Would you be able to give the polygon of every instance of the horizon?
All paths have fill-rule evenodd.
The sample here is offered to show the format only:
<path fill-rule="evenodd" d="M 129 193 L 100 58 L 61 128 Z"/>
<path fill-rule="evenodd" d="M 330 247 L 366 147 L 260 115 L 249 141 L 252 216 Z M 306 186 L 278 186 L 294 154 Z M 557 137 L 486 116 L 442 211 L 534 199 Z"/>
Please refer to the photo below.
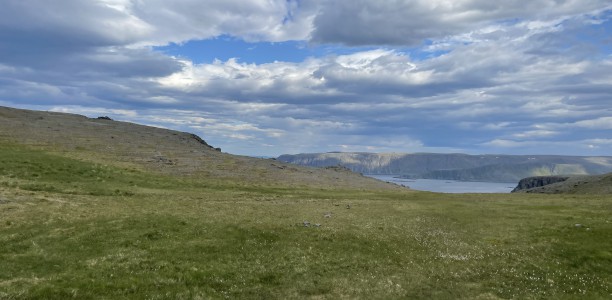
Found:
<path fill-rule="evenodd" d="M 274 157 L 284 154 L 343 152 L 384 153 L 437 153 L 441 154 L 611 156 L 612 147 L 612 4 L 605 0 L 551 2 L 542 0 L 493 4 L 488 1 L 351 1 L 299 0 L 205 1 L 185 0 L 169 3 L 154 1 L 108 0 L 93 2 L 68 0 L 56 4 L 45 1 L 7 2 L 0 13 L 0 105 L 17 108 L 80 114 L 90 117 L 108 116 L 116 120 L 194 133 L 225 152 L 240 155 Z"/>
<path fill-rule="evenodd" d="M 280 156 L 287 155 L 293 156 L 294 155 L 325 154 L 335 154 L 333 153 L 342 154 L 342 153 L 349 154 L 395 154 L 403 155 L 412 154 L 429 154 L 452 155 L 484 156 L 493 156 L 497 155 L 502 156 L 563 156 L 586 157 L 612 157 L 612 155 L 571 155 L 548 153 L 543 153 L 539 154 L 535 153 L 520 154 L 498 153 L 478 153 L 456 152 L 378 152 L 356 151 L 345 151 L 333 150 L 322 152 L 310 152 L 288 153 L 283 153 L 275 156 L 265 155 L 256 155 L 232 153 L 224 151 L 222 148 L 216 145 L 212 145 L 203 138 L 203 140 L 213 147 L 217 147 L 221 148 L 223 152 L 230 154 L 247 156 L 257 158 L 279 158 Z M 111 118 L 112 121 L 125 122 L 134 124 L 154 127 L 164 129 L 181 131 L 176 129 L 138 123 L 127 120 L 119 120 Z M 109 117 L 105 115 L 81 115 L 91 119 L 95 119 L 99 117 Z M 64 113 L 68 112 L 49 110 L 45 112 Z M 28 108 L 10 107 L 8 108 L 22 109 L 26 109 Z M 183 131 L 194 135 L 195 133 L 187 131 Z M 69 114 L 74 114 L 79 115 L 78 113 L 68 113 Z M 202 138 L 201 136 L 196 134 L 198 137 Z"/>

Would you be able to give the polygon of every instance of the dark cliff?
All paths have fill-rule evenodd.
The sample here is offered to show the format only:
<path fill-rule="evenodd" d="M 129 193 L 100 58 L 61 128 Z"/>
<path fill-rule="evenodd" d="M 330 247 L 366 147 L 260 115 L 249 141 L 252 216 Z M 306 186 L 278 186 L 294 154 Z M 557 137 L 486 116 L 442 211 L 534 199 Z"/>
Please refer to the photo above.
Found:
<path fill-rule="evenodd" d="M 530 189 L 544 186 L 549 185 L 555 183 L 566 181 L 569 177 L 565 176 L 538 176 L 534 177 L 530 177 L 526 178 L 520 180 L 516 188 L 511 191 L 516 192 Z"/>

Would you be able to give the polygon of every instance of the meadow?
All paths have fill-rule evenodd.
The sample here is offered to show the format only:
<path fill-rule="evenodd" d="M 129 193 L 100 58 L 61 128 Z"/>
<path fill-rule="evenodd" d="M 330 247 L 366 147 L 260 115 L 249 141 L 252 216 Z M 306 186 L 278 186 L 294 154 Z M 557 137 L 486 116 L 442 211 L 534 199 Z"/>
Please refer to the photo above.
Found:
<path fill-rule="evenodd" d="M 86 161 L 13 144 L 0 144 L 0 299 L 413 299 L 612 299 L 612 195 L 460 194 L 440 194 L 407 190 L 343 189 L 285 186 L 281 183 L 247 184 L 202 176 L 178 176 L 123 166 Z"/>

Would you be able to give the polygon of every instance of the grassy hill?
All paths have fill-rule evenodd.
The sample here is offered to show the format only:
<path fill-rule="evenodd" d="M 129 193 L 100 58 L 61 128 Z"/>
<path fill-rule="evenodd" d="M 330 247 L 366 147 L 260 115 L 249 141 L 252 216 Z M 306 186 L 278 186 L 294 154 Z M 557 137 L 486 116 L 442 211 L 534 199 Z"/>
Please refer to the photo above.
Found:
<path fill-rule="evenodd" d="M 520 191 L 518 192 L 529 193 L 563 194 L 612 194 L 612 173 L 607 174 L 590 176 L 571 176 L 565 181 Z"/>
<path fill-rule="evenodd" d="M 315 169 L 286 165 L 277 161 L 239 157 L 215 151 L 188 134 L 108 120 L 93 120 L 80 116 L 0 108 L 0 299 L 342 299 L 535 299 L 607 299 L 612 295 L 612 195 L 482 194 L 439 194 L 401 189 L 337 169 Z"/>
<path fill-rule="evenodd" d="M 103 164 L 111 164 L 142 171 L 151 171 L 163 174 L 184 176 L 201 177 L 208 181 L 221 181 L 239 184 L 253 183 L 274 186 L 315 186 L 319 188 L 393 188 L 389 185 L 356 174 L 332 168 L 324 169 L 301 167 L 273 160 L 231 155 L 216 150 L 201 139 L 193 134 L 129 123 L 62 113 L 23 110 L 0 107 L 0 140 L 17 144 L 76 159 Z"/>

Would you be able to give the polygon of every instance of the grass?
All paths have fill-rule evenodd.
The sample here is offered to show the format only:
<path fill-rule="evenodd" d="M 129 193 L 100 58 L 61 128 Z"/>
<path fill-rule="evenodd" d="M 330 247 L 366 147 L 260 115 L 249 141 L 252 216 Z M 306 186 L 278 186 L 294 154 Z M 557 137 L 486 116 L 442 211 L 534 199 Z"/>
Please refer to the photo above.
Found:
<path fill-rule="evenodd" d="M 612 293 L 612 196 L 504 194 L 456 195 L 403 191 L 371 191 L 295 189 L 269 185 L 256 186 L 207 178 L 177 177 L 71 159 L 21 147 L 0 146 L 0 299 L 222 299 L 226 298 L 273 299 L 297 298 L 332 299 L 342 298 L 383 299 L 404 298 L 451 299 L 610 299 Z M 313 224 L 304 228 L 303 221 Z"/>

